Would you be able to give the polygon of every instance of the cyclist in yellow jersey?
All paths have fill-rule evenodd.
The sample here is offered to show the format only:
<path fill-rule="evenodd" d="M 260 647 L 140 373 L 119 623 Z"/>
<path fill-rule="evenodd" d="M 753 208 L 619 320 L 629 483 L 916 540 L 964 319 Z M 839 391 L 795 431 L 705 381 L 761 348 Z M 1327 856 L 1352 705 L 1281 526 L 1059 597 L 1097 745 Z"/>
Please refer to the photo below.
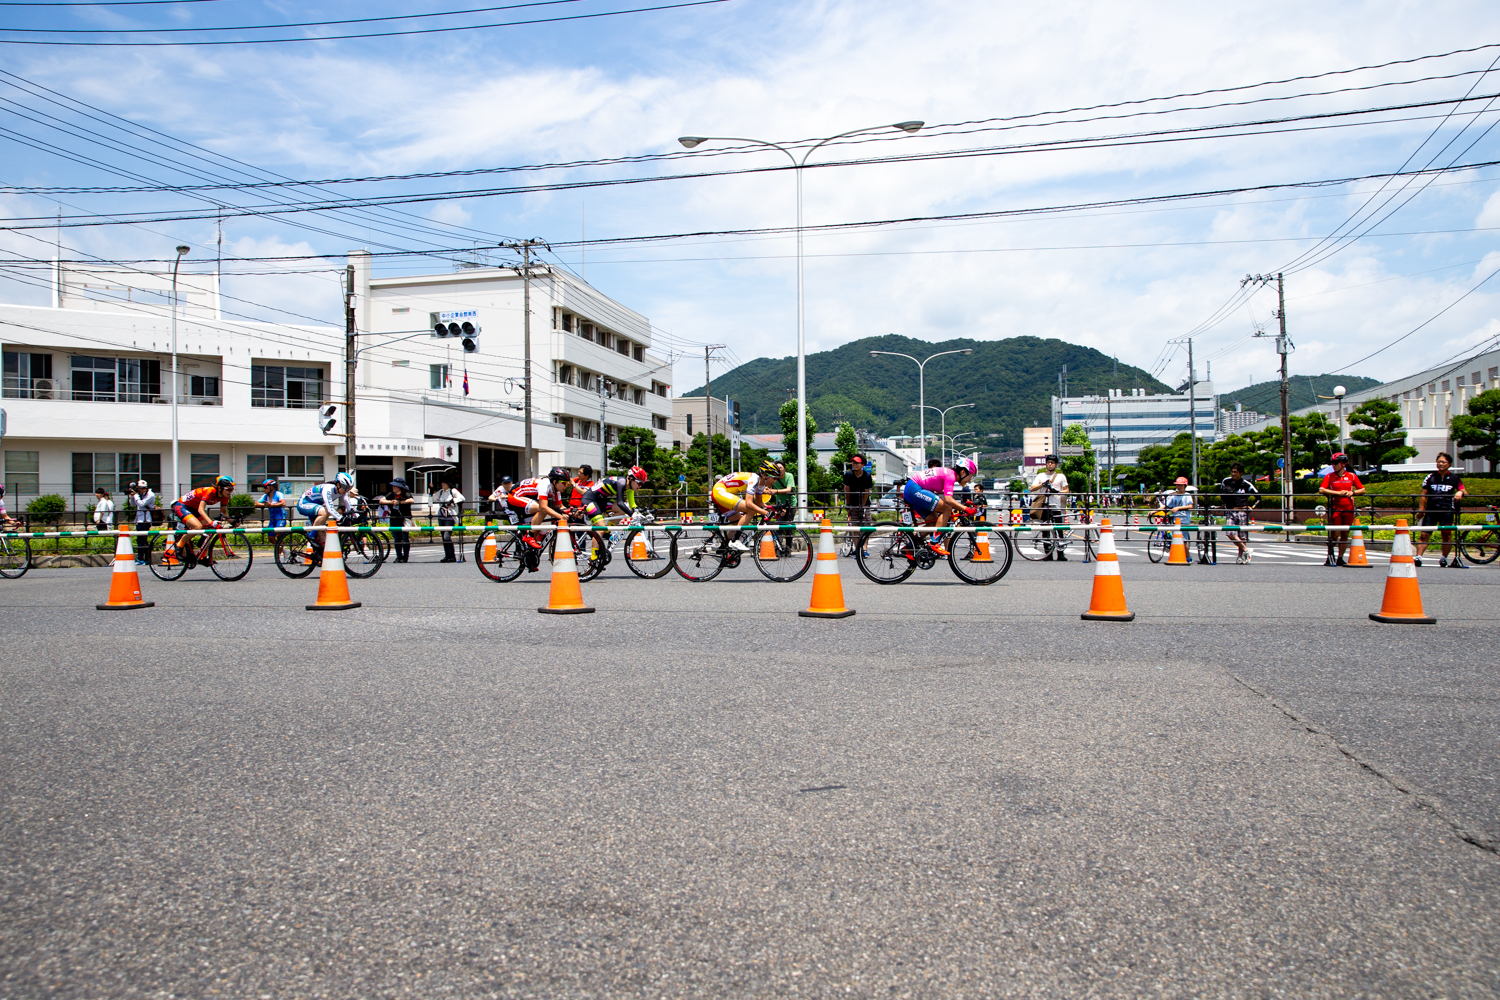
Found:
<path fill-rule="evenodd" d="M 752 547 L 738 539 L 738 530 L 754 515 L 768 516 L 769 512 L 760 502 L 761 483 L 769 475 L 775 475 L 775 465 L 767 461 L 760 468 L 760 473 L 740 472 L 727 476 L 715 483 L 711 491 L 712 500 L 720 515 L 721 523 L 727 523 L 737 530 L 731 532 L 729 546 L 737 551 L 748 552 Z"/>

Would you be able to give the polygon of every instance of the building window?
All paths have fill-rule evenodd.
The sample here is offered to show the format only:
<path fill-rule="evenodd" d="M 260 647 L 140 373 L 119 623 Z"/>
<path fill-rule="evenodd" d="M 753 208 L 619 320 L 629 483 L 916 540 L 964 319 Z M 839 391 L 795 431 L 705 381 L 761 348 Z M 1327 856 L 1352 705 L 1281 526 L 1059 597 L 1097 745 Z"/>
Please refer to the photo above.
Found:
<path fill-rule="evenodd" d="M 1446 392 L 1450 391 L 1450 384 L 1449 380 L 1444 379 L 1446 380 L 1442 380 L 1442 391 Z"/>
<path fill-rule="evenodd" d="M 652 425 L 654 429 L 666 431 L 668 427 L 668 419 L 664 416 L 652 415 Z"/>
<path fill-rule="evenodd" d="M 631 345 L 630 341 L 624 338 L 618 338 L 616 342 L 616 348 L 617 352 L 628 357 L 630 355 Z"/>
<path fill-rule="evenodd" d="M 1500 378 L 1500 367 L 1492 367 L 1488 369 L 1488 378 L 1492 381 Z"/>
<path fill-rule="evenodd" d="M 686 434 L 690 439 L 693 434 L 693 413 L 686 413 Z"/>
<path fill-rule="evenodd" d="M 449 388 L 450 383 L 450 364 L 430 364 L 430 388 L 437 389 Z"/>
<path fill-rule="evenodd" d="M 635 344 L 633 347 L 633 353 L 632 355 L 635 361 L 639 362 L 643 362 L 643 347 L 639 344 Z"/>
<path fill-rule="evenodd" d="M 636 388 L 632 390 L 633 396 L 633 402 L 637 405 L 643 405 L 645 393 L 643 389 Z"/>
<path fill-rule="evenodd" d="M 579 334 L 583 339 L 591 341 L 594 339 L 594 333 L 595 329 L 592 323 L 582 323 L 579 327 Z"/>
<path fill-rule="evenodd" d="M 14 496 L 39 494 L 39 451 L 6 451 L 4 476 L 7 493 Z"/>
<path fill-rule="evenodd" d="M 123 453 L 72 453 L 72 493 L 77 494 L 91 494 L 101 487 L 112 492 L 123 492 L 128 485 L 144 478 L 153 491 L 161 488 L 161 454 Z"/>
<path fill-rule="evenodd" d="M 1471 384 L 1477 387 L 1482 384 L 1481 373 L 1477 371 L 1472 373 L 1471 380 Z"/>
<path fill-rule="evenodd" d="M 572 365 L 559 365 L 557 372 L 557 380 L 560 384 L 569 385 L 574 385 L 574 370 Z"/>
<path fill-rule="evenodd" d="M 190 397 L 209 397 L 216 398 L 220 396 L 218 377 L 204 376 L 190 376 Z"/>
<path fill-rule="evenodd" d="M 324 399 L 323 378 L 323 369 L 306 367 L 261 365 L 252 364 L 251 369 L 251 406 L 256 407 L 295 408 L 316 408 Z"/>
<path fill-rule="evenodd" d="M 51 353 L 26 353 L 6 351 L 3 355 L 3 398 L 57 398 L 57 386 L 53 380 L 52 357 Z M 40 387 L 35 383 L 42 381 Z"/>
<path fill-rule="evenodd" d="M 1456 385 L 1460 387 L 1464 386 L 1465 382 L 1465 376 L 1459 375 L 1456 380 Z"/>
<path fill-rule="evenodd" d="M 72 399 L 76 401 L 115 401 L 116 364 L 114 359 L 74 356 L 71 360 L 71 379 Z"/>
<path fill-rule="evenodd" d="M 301 491 L 316 482 L 322 482 L 324 475 L 324 457 L 320 455 L 262 455 L 252 454 L 247 456 L 247 475 L 249 488 L 257 489 L 262 481 L 268 477 L 276 479 L 283 492 Z M 306 484 L 294 482 L 302 479 Z"/>
<path fill-rule="evenodd" d="M 190 454 L 190 488 L 195 489 L 212 485 L 220 473 L 220 455 L 216 454 Z"/>
<path fill-rule="evenodd" d="M 667 397 L 668 386 L 659 382 L 653 381 L 652 384 L 652 393 L 663 397 Z"/>
<path fill-rule="evenodd" d="M 574 318 L 572 314 L 564 312 L 561 316 L 562 330 L 569 333 L 573 332 L 574 328 Z"/>

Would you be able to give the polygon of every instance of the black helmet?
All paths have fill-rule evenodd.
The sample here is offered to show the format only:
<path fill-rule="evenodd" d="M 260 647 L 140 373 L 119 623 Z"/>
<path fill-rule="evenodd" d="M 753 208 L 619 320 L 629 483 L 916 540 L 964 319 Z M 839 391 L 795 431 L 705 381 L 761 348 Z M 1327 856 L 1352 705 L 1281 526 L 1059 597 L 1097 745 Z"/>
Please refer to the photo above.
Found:
<path fill-rule="evenodd" d="M 571 475 L 565 467 L 559 466 L 555 466 L 547 473 L 547 478 L 555 481 L 560 480 L 567 480 L 571 478 Z"/>

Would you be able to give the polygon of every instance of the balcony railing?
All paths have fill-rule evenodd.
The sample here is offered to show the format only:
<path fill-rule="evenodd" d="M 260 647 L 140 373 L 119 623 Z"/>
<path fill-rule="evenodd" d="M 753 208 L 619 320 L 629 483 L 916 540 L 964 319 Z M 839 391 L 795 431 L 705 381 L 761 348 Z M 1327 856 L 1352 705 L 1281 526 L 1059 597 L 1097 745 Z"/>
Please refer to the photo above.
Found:
<path fill-rule="evenodd" d="M 158 386 L 124 386 L 111 391 L 74 389 L 57 379 L 22 379 L 6 378 L 0 390 L 0 398 L 82 402 L 170 404 L 170 396 L 162 394 Z M 181 394 L 178 398 L 179 405 L 198 405 L 223 406 L 222 395 L 203 395 Z"/>

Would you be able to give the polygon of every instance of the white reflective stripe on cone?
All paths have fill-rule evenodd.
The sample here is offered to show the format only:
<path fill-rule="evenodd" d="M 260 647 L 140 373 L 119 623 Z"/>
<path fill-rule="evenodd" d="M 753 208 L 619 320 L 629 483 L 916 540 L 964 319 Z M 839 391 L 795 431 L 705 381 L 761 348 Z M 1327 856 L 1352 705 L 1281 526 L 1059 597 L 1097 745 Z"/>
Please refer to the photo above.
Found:
<path fill-rule="evenodd" d="M 1405 529 L 1397 529 L 1393 543 L 1392 554 L 1392 559 L 1402 556 L 1412 556 L 1414 552 L 1411 542 L 1409 532 Z"/>
<path fill-rule="evenodd" d="M 1119 564 L 1117 559 L 1105 559 L 1101 558 L 1096 560 L 1096 564 L 1095 576 L 1120 576 L 1120 571 Z"/>
<path fill-rule="evenodd" d="M 1390 569 L 1389 576 L 1400 578 L 1416 578 L 1415 564 L 1408 560 L 1392 559 L 1390 563 Z"/>

